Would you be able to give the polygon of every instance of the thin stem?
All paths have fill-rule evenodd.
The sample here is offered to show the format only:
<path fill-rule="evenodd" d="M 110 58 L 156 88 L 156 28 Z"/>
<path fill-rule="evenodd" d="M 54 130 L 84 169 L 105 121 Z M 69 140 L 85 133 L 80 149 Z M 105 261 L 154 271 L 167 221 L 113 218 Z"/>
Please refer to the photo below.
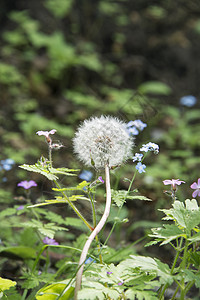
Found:
<path fill-rule="evenodd" d="M 180 243 L 178 249 L 180 249 L 180 250 L 176 252 L 176 256 L 175 256 L 173 264 L 171 269 L 170 274 L 173 274 L 174 269 L 178 260 L 180 254 L 182 250 L 181 249 L 183 241 L 183 238 L 181 238 Z M 163 287 L 162 289 L 162 286 L 161 286 L 159 298 L 161 300 L 164 295 L 165 292 L 169 285 L 167 282 Z"/>
<path fill-rule="evenodd" d="M 93 231 L 88 238 L 84 246 L 79 262 L 79 269 L 77 273 L 76 278 L 75 294 L 74 299 L 77 300 L 78 292 L 79 291 L 81 287 L 82 275 L 84 267 L 84 263 L 86 259 L 88 251 L 92 242 L 96 236 L 101 230 L 105 224 L 110 212 L 111 202 L 111 197 L 110 178 L 109 169 L 108 165 L 105 165 L 105 169 L 106 187 L 106 204 L 105 209 L 103 215 L 101 219 Z"/>
<path fill-rule="evenodd" d="M 67 201 L 71 207 L 74 211 L 85 224 L 92 232 L 93 228 L 87 221 L 80 212 L 77 208 L 69 199 L 63 191 L 61 191 L 61 192 L 63 196 Z M 54 182 L 59 189 L 61 189 L 60 185 L 59 184 L 55 179 Z"/>
<path fill-rule="evenodd" d="M 114 230 L 117 223 L 117 221 L 114 221 L 114 223 L 110 231 L 108 236 L 107 237 L 107 238 L 104 243 L 104 245 L 106 245 L 109 239 L 112 234 L 112 233 Z M 130 191 L 133 184 L 133 182 L 136 176 L 137 172 L 138 171 L 136 171 L 133 176 L 131 181 L 129 185 L 129 188 L 128 188 L 126 196 L 128 195 Z M 122 204 L 118 211 L 116 218 L 118 217 L 121 211 L 123 204 Z M 125 197 L 124 200 L 125 202 Z"/>

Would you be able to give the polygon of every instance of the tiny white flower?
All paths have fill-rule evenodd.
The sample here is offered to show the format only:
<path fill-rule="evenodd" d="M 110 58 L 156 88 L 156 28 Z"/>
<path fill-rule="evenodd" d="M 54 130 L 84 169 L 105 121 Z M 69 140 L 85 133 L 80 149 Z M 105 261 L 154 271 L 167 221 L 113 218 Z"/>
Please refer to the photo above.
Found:
<path fill-rule="evenodd" d="M 116 166 L 127 160 L 131 156 L 131 152 L 133 145 L 133 138 L 129 136 L 128 132 L 126 130 L 126 124 L 116 118 L 102 115 L 101 117 L 94 117 L 84 121 L 82 125 L 78 129 L 73 140 L 74 147 L 74 151 L 78 156 L 79 159 L 88 166 L 93 166 L 97 169 L 104 168 L 107 163 L 111 167 Z"/>

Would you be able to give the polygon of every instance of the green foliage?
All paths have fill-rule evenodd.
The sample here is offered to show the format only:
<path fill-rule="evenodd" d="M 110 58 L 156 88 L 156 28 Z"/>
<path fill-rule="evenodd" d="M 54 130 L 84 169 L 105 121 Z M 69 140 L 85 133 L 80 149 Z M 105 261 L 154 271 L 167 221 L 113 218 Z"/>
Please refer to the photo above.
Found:
<path fill-rule="evenodd" d="M 30 247 L 20 246 L 16 246 L 14 247 L 1 247 L 0 250 L 0 256 L 13 258 L 14 259 L 35 259 L 36 257 L 36 253 L 35 249 L 34 249 Z"/>
<path fill-rule="evenodd" d="M 7 290 L 16 285 L 16 282 L 8 279 L 3 279 L 5 278 L 0 277 L 0 290 L 1 292 Z"/>
<path fill-rule="evenodd" d="M 56 300 L 58 296 L 60 296 L 61 292 L 63 295 L 60 297 L 58 297 L 62 300 L 72 300 L 72 297 L 74 292 L 74 288 L 70 286 L 69 285 L 66 289 L 67 281 L 62 281 L 64 282 L 56 283 L 55 283 L 41 289 L 37 292 L 36 299 L 39 300 Z"/>

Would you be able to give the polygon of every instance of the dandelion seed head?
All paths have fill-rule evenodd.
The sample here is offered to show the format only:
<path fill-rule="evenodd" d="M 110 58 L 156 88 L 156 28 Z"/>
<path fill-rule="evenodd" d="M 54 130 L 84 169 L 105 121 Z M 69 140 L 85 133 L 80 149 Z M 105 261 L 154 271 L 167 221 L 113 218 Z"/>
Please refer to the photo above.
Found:
<path fill-rule="evenodd" d="M 107 164 L 111 167 L 118 165 L 127 160 L 131 156 L 131 152 L 133 145 L 133 138 L 129 136 L 129 135 L 126 129 L 126 124 L 116 118 L 102 115 L 101 117 L 93 117 L 88 120 L 85 120 L 81 126 L 78 129 L 73 140 L 74 147 L 74 151 L 82 162 L 88 166 L 93 166 L 97 169 L 101 169 L 105 167 L 105 164 Z"/>

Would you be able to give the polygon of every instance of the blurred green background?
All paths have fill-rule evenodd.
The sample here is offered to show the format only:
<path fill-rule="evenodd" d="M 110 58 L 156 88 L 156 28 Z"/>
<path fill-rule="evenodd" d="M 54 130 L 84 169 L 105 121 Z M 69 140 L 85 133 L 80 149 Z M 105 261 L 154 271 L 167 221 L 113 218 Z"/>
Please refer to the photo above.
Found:
<path fill-rule="evenodd" d="M 16 162 L 11 171 L 7 171 L 1 168 L 0 199 L 2 209 L 16 204 L 15 197 L 21 193 L 17 187 L 18 181 L 34 179 L 39 186 L 33 198 L 42 197 L 51 190 L 49 183 L 37 174 L 29 174 L 17 166 L 24 163 L 35 163 L 42 155 L 47 156 L 47 146 L 42 138 L 36 135 L 36 131 L 56 129 L 55 139 L 63 143 L 64 147 L 53 154 L 55 167 L 64 167 L 85 169 L 73 154 L 72 139 L 77 126 L 85 119 L 95 115 L 107 114 L 118 117 L 126 122 L 139 118 L 149 126 L 135 138 L 135 152 L 137 152 L 143 143 L 154 142 L 160 145 L 160 154 L 156 156 L 150 153 L 144 162 L 147 166 L 146 173 L 137 176 L 134 186 L 141 194 L 153 199 L 151 203 L 127 201 L 124 216 L 130 218 L 130 223 L 123 225 L 129 227 L 134 221 L 146 220 L 156 221 L 158 217 L 157 208 L 169 207 L 172 199 L 163 192 L 166 188 L 161 180 L 176 178 L 187 182 L 178 189 L 179 199 L 191 198 L 192 191 L 189 186 L 199 178 L 200 156 L 200 106 L 199 102 L 200 54 L 200 1 L 172 1 L 122 0 L 118 1 L 100 0 L 25 0 L 10 1 L 2 0 L 0 4 L 0 92 L 0 160 L 12 159 Z M 124 177 L 131 178 L 136 166 L 131 162 L 114 173 L 112 177 L 113 185 L 119 176 L 119 188 L 124 189 L 128 186 L 123 180 Z M 181 98 L 190 95 L 196 98 L 194 103 L 180 102 Z M 77 176 L 76 180 L 73 184 L 80 181 Z M 72 179 L 67 183 L 72 185 Z"/>

